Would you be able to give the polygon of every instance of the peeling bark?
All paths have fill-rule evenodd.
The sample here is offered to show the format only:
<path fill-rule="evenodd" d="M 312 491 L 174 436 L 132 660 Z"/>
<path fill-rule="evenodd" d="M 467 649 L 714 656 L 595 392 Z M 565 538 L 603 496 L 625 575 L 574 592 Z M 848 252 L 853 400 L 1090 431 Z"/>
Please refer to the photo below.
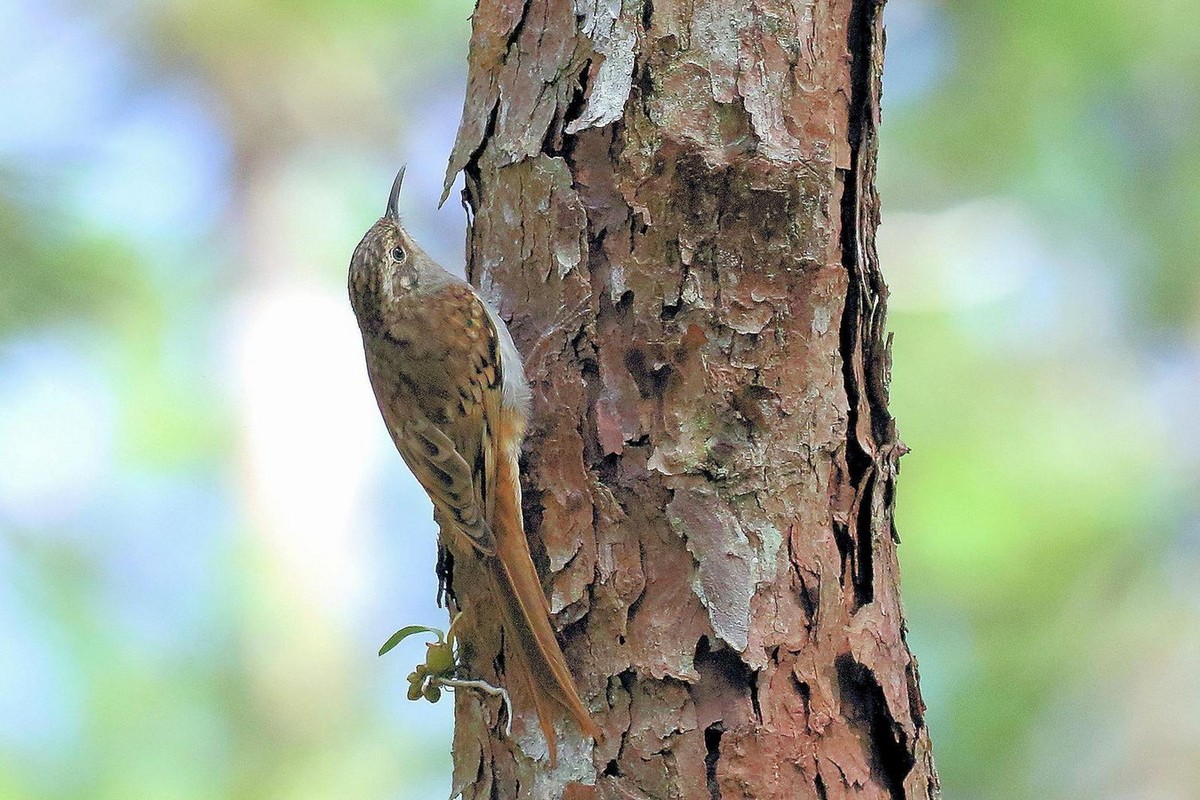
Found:
<path fill-rule="evenodd" d="M 561 730 L 558 769 L 550 772 L 535 721 L 517 718 L 511 740 L 499 735 L 499 706 L 463 692 L 456 699 L 455 786 L 467 798 L 933 798 L 939 794 L 914 661 L 907 647 L 899 598 L 893 506 L 901 444 L 888 409 L 889 346 L 884 331 L 886 292 L 873 245 L 879 210 L 874 183 L 882 53 L 882 4 L 873 0 L 755 0 L 480 0 L 474 19 L 467 99 L 447 178 L 465 172 L 470 274 L 511 325 L 535 392 L 535 413 L 524 466 L 528 531 L 579 691 L 607 735 L 597 746 Z M 498 632 L 478 622 L 463 632 L 473 673 L 503 681 Z M 457 569 L 452 585 L 464 608 L 482 602 L 469 575 Z"/>

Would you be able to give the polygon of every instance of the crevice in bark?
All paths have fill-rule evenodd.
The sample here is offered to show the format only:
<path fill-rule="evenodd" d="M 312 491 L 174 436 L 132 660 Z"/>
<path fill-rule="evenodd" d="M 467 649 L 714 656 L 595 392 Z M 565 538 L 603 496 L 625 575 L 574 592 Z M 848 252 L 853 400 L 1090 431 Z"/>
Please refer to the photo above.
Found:
<path fill-rule="evenodd" d="M 907 737 L 900 726 L 896 725 L 888 710 L 885 694 L 873 672 L 847 653 L 838 657 L 836 663 L 843 713 L 847 719 L 871 744 L 876 767 L 887 789 L 894 800 L 905 800 L 904 782 L 915 763 L 915 759 L 909 749 Z"/>
<path fill-rule="evenodd" d="M 577 75 L 574 89 L 565 107 L 560 107 L 556 113 L 555 121 L 547 127 L 541 150 L 548 156 L 563 156 L 570 165 L 570 171 L 572 175 L 576 174 L 575 164 L 573 156 L 573 146 L 579 135 L 566 132 L 570 123 L 581 115 L 587 105 L 592 59 L 585 60 Z M 592 253 L 598 252 L 595 248 Z"/>
<path fill-rule="evenodd" d="M 463 167 L 465 200 L 473 208 L 478 208 L 480 199 L 478 194 L 479 176 L 478 160 L 494 135 L 498 120 L 499 102 L 498 100 L 491 105 L 484 132 L 477 147 L 469 154 Z M 472 253 L 468 251 L 468 279 L 473 279 L 473 262 Z M 442 200 L 443 203 L 451 187 L 448 182 Z"/>
<path fill-rule="evenodd" d="M 506 39 L 503 59 L 506 64 L 508 56 L 514 46 L 518 41 L 527 21 L 532 5 L 532 0 L 524 0 L 524 3 L 521 14 L 516 24 Z"/>
<path fill-rule="evenodd" d="M 906 684 L 909 700 L 909 711 L 916 725 L 922 727 L 924 726 L 924 708 L 921 698 L 915 657 L 913 657 L 906 669 Z"/>
<path fill-rule="evenodd" d="M 598 464 L 604 459 L 598 439 L 593 433 L 598 430 L 597 411 L 603 386 L 603 382 L 596 353 L 596 346 L 587 328 L 581 328 L 573 342 L 573 349 L 587 400 L 580 431 L 587 463 Z M 593 503 L 593 522 L 598 525 L 600 507 Z"/>
<path fill-rule="evenodd" d="M 799 578 L 800 585 L 799 598 L 806 616 L 806 622 L 807 626 L 811 627 L 815 620 L 819 599 L 816 592 L 815 587 L 810 587 L 803 578 Z"/>
<path fill-rule="evenodd" d="M 854 369 L 861 364 L 865 375 L 872 373 L 875 354 L 869 350 L 864 334 L 872 328 L 863 320 L 867 311 L 866 268 L 860 256 L 860 226 L 861 200 L 858 188 L 863 175 L 862 150 L 871 99 L 870 72 L 872 60 L 871 22 L 876 0 L 854 0 L 847 31 L 847 47 L 852 59 L 850 67 L 851 87 L 848 126 L 850 165 L 848 170 L 839 172 L 842 179 L 841 214 L 841 259 L 848 278 L 847 296 L 841 324 L 841 350 L 845 388 L 848 401 L 848 444 L 846 454 L 849 481 L 859 513 L 853 517 L 845 536 L 836 536 L 839 548 L 850 563 L 856 609 L 873 600 L 873 544 L 871 540 L 871 475 L 874 470 L 872 453 L 859 438 L 859 421 L 865 407 L 871 417 L 872 436 L 875 430 L 873 403 L 868 387 L 861 385 Z"/>
<path fill-rule="evenodd" d="M 850 68 L 851 88 L 849 127 L 849 140 L 855 156 L 861 144 L 870 100 L 870 68 L 872 56 L 871 21 L 878 0 L 853 0 L 847 30 L 847 48 L 852 60 Z"/>
<path fill-rule="evenodd" d="M 728 687 L 728 700 L 733 701 L 738 700 L 738 695 L 749 698 L 752 712 L 761 725 L 762 717 L 758 694 L 758 672 L 745 663 L 741 655 L 726 646 L 719 646 L 714 650 L 710 636 L 704 634 L 698 641 L 693 657 L 693 664 L 703 681 L 716 682 L 716 685 Z"/>
<path fill-rule="evenodd" d="M 811 721 L 811 715 L 812 711 L 811 704 L 812 689 L 809 683 L 796 677 L 794 673 L 792 677 L 796 684 L 798 693 L 801 699 L 806 719 L 806 725 Z"/>
<path fill-rule="evenodd" d="M 818 800 L 827 800 L 828 798 L 827 788 L 823 779 L 818 772 L 814 777 L 814 787 Z"/>
<path fill-rule="evenodd" d="M 632 625 L 633 620 L 641 609 L 646 598 L 646 593 L 644 589 L 640 594 L 631 601 L 625 613 L 627 625 Z M 645 557 L 644 546 L 639 541 L 639 560 L 644 561 Z M 621 682 L 625 683 L 625 679 Z"/>
<path fill-rule="evenodd" d="M 848 574 L 852 584 L 854 570 L 853 561 L 855 550 L 853 534 L 853 528 L 846 522 L 835 520 L 833 526 L 834 541 L 839 553 L 840 558 L 839 581 L 844 584 Z"/>
<path fill-rule="evenodd" d="M 717 778 L 717 768 L 720 757 L 720 748 L 724 727 L 720 721 L 707 727 L 704 732 L 704 738 L 706 753 L 704 761 L 706 772 L 706 783 L 711 800 L 721 800 L 721 790 Z"/>
<path fill-rule="evenodd" d="M 598 462 L 596 466 L 596 472 L 601 482 L 607 486 L 612 487 L 618 485 L 618 473 L 621 455 L 616 453 L 612 453 L 603 456 Z"/>
<path fill-rule="evenodd" d="M 527 486 L 523 488 L 522 499 L 523 515 L 527 534 L 536 534 L 541 530 L 543 519 L 543 490 L 536 486 Z M 530 535 L 529 540 L 532 559 L 539 570 L 539 574 L 545 574 L 544 570 L 548 562 L 542 537 L 538 535 Z M 525 459 L 522 458 L 523 468 Z"/>
<path fill-rule="evenodd" d="M 757 724 L 762 725 L 763 721 L 762 710 L 760 704 L 758 681 L 759 672 L 752 672 L 749 684 L 751 707 Z"/>
<path fill-rule="evenodd" d="M 874 541 L 872 521 L 873 513 L 872 494 L 876 487 L 877 471 L 872 464 L 861 479 L 862 485 L 860 489 L 861 501 L 858 508 L 856 544 L 857 548 L 856 571 L 854 583 L 856 607 L 860 607 L 874 600 Z"/>
<path fill-rule="evenodd" d="M 645 118 L 650 118 L 650 101 L 654 93 L 654 85 L 648 60 L 644 54 L 636 58 L 631 87 L 631 91 L 636 91 L 640 114 Z"/>
<path fill-rule="evenodd" d="M 449 608 L 451 604 L 457 605 L 452 588 L 454 560 L 451 551 L 439 541 L 437 548 L 437 558 L 435 566 L 435 574 L 438 580 L 438 592 L 436 598 L 438 607 Z"/>

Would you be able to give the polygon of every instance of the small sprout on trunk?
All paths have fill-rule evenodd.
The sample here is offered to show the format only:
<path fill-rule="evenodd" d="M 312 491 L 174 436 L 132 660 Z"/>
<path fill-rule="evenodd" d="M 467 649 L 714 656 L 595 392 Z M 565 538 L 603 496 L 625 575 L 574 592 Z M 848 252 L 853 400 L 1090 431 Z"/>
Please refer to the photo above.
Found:
<path fill-rule="evenodd" d="M 435 704 L 441 697 L 443 687 L 452 691 L 456 688 L 473 689 L 502 699 L 505 708 L 506 720 L 505 736 L 511 734 L 512 711 L 510 698 L 507 690 L 477 679 L 465 679 L 459 675 L 457 644 L 454 628 L 462 614 L 455 616 L 448 631 L 417 625 L 406 626 L 391 636 L 380 649 L 379 656 L 384 655 L 410 636 L 421 633 L 430 633 L 436 635 L 436 641 L 426 643 L 427 653 L 425 662 L 417 665 L 407 677 L 408 684 L 407 697 L 411 702 L 423 698 Z"/>

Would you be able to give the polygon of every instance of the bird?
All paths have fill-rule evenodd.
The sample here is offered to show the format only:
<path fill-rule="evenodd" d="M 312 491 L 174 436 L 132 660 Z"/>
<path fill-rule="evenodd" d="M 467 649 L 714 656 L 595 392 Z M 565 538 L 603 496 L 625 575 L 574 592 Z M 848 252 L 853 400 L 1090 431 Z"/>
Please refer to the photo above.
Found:
<path fill-rule="evenodd" d="M 445 270 L 421 249 L 401 223 L 398 206 L 405 170 L 402 166 L 393 182 L 384 215 L 370 227 L 352 254 L 348 277 L 349 298 L 362 335 L 368 376 L 383 420 L 399 453 L 433 503 L 440 543 L 454 559 L 474 558 L 483 563 L 490 603 L 475 614 L 498 616 L 513 659 L 505 658 L 505 681 L 521 680 L 547 742 L 550 764 L 557 762 L 555 719 L 566 714 L 585 735 L 600 741 L 600 730 L 582 702 L 552 626 L 549 608 L 531 553 L 523 524 L 519 457 L 532 411 L 532 396 L 517 348 L 505 323 L 468 282 Z"/>

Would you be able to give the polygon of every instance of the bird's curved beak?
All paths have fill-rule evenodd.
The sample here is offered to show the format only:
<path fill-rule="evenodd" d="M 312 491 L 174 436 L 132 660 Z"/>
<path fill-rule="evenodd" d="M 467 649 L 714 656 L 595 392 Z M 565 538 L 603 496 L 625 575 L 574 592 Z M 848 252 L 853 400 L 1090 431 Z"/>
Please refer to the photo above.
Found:
<path fill-rule="evenodd" d="M 399 169 L 391 188 L 387 205 L 386 216 L 394 220 L 399 223 L 398 200 L 402 183 L 405 174 L 406 164 Z"/>

